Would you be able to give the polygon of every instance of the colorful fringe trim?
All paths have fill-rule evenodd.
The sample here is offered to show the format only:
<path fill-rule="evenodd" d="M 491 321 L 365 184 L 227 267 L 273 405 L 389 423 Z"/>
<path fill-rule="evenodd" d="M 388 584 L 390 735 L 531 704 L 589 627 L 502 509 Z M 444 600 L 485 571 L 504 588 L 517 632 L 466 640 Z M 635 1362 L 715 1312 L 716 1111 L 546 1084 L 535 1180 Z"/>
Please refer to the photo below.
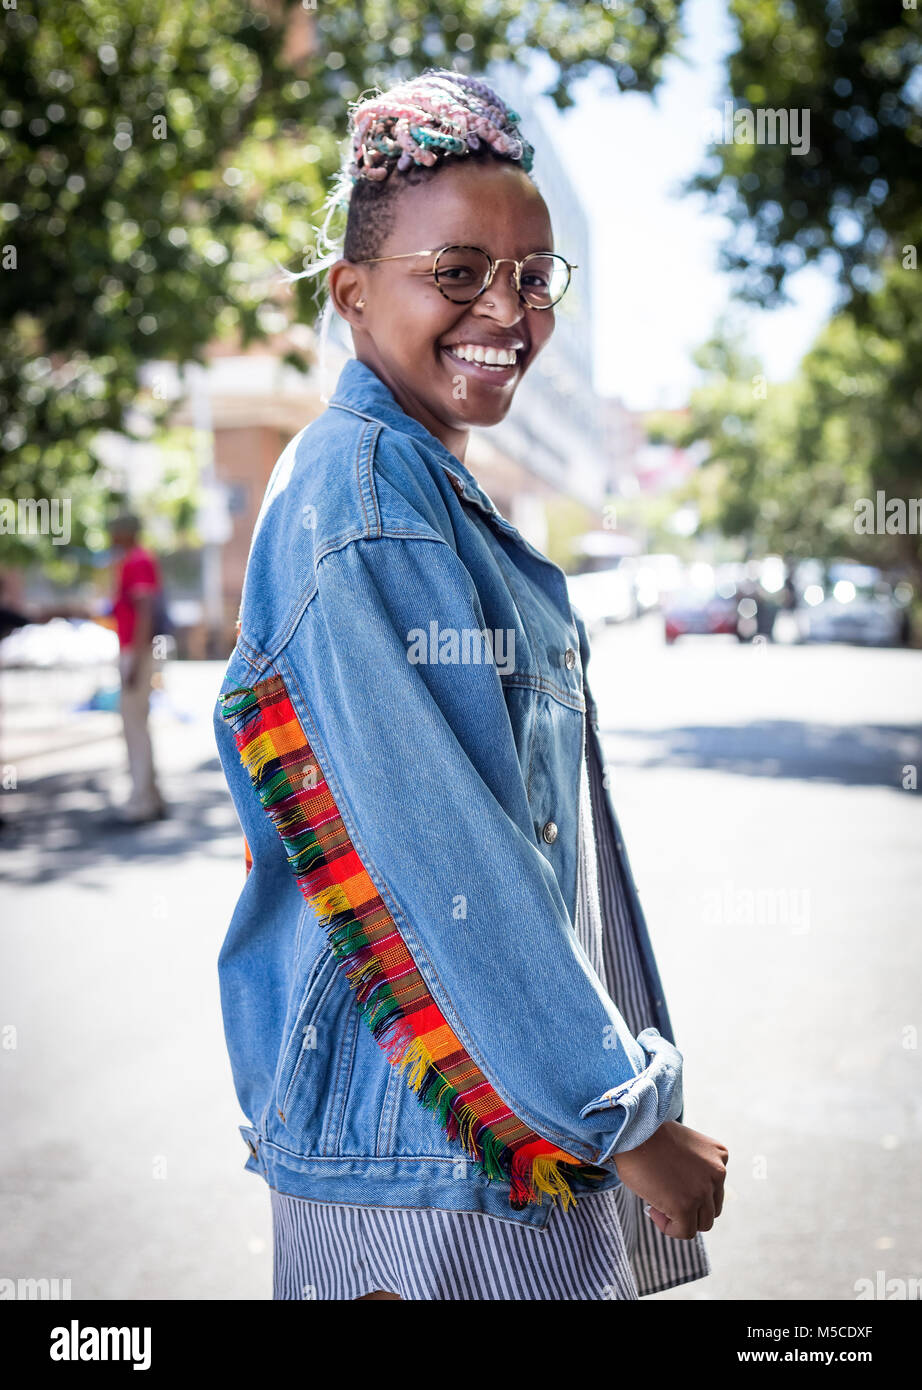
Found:
<path fill-rule="evenodd" d="M 516 1211 L 547 1196 L 553 1202 L 560 1198 L 565 1209 L 576 1201 L 568 1180 L 598 1181 L 607 1171 L 573 1157 L 536 1134 L 505 1105 L 454 1034 L 426 986 L 399 931 L 360 860 L 279 675 L 273 675 L 248 688 L 239 688 L 221 695 L 222 714 L 233 730 L 237 747 L 262 804 L 278 830 L 300 889 L 314 910 L 352 987 L 359 1009 L 391 1063 L 397 1066 L 422 1104 L 435 1113 L 450 1138 L 457 1141 L 486 1177 L 510 1182 L 510 1204 Z M 573 1166 L 573 1173 L 564 1175 L 563 1165 Z"/>

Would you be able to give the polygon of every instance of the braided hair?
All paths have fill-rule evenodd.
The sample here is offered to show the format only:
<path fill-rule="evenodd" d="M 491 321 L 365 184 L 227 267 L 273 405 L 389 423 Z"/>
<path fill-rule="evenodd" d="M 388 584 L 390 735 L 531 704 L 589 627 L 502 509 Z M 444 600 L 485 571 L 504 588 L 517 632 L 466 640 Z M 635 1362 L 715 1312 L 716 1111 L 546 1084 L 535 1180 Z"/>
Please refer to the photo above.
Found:
<path fill-rule="evenodd" d="M 486 144 L 498 155 L 521 163 L 527 172 L 531 168 L 533 151 L 517 130 L 518 117 L 485 82 L 447 70 L 431 69 L 385 93 L 354 103 L 350 113 L 353 158 L 346 169 L 353 182 L 360 178 L 383 182 L 395 166 L 403 174 L 414 164 L 433 168 L 441 155 L 464 156 Z"/>
<path fill-rule="evenodd" d="M 518 129 L 519 116 L 484 81 L 447 69 L 429 69 L 383 92 L 364 95 L 350 106 L 348 146 L 324 206 L 323 224 L 317 229 L 317 254 L 307 268 L 298 274 L 282 271 L 287 281 L 316 276 L 342 256 L 355 261 L 376 256 L 393 220 L 395 199 L 402 187 L 428 180 L 448 161 L 497 159 L 514 163 L 530 175 L 535 151 Z M 345 214 L 345 229 L 338 230 Z"/>
<path fill-rule="evenodd" d="M 519 114 L 506 105 L 492 88 L 481 80 L 444 69 L 429 69 L 415 78 L 354 104 L 350 111 L 350 154 L 338 180 L 334 196 L 337 206 L 348 205 L 343 253 L 351 261 L 376 255 L 387 234 L 393 218 L 394 200 L 400 187 L 425 181 L 447 162 L 459 159 L 499 159 L 518 164 L 527 174 L 532 168 L 534 150 L 518 130 Z"/>

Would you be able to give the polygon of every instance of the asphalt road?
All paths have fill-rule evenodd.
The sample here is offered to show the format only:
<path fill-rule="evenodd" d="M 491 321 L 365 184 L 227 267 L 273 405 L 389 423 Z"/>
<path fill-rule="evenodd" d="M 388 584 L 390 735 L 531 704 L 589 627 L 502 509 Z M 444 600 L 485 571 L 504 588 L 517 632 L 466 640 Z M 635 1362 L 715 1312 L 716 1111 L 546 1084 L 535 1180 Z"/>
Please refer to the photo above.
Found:
<path fill-rule="evenodd" d="M 707 1241 L 715 1273 L 659 1299 L 854 1299 L 879 1282 L 922 1277 L 919 999 L 922 797 L 902 784 L 922 762 L 922 653 L 849 648 L 740 647 L 730 639 L 691 639 L 665 649 L 654 618 L 597 637 L 587 674 L 598 704 L 613 793 L 654 943 L 685 1068 L 686 1123 L 724 1140 L 730 1151 L 726 1204 Z M 271 1234 L 267 1189 L 248 1172 L 221 1028 L 215 960 L 243 878 L 241 839 L 212 742 L 211 706 L 221 680 L 221 663 L 177 663 L 151 723 L 173 818 L 149 829 L 112 835 L 101 821 L 125 785 L 116 714 L 72 710 L 94 678 L 0 674 L 4 829 L 0 1063 L 5 1140 L 0 1157 L 0 1277 L 59 1279 L 75 1298 L 265 1299 L 271 1296 Z"/>

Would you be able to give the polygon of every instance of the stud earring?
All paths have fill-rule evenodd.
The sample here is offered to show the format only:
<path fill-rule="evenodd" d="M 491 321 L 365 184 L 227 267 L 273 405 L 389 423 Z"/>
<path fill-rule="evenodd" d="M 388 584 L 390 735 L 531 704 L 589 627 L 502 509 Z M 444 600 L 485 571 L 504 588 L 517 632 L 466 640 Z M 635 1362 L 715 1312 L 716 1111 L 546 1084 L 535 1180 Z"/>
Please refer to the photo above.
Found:
<path fill-rule="evenodd" d="M 364 307 L 366 302 L 364 298 L 357 301 L 355 306 L 358 310 Z"/>

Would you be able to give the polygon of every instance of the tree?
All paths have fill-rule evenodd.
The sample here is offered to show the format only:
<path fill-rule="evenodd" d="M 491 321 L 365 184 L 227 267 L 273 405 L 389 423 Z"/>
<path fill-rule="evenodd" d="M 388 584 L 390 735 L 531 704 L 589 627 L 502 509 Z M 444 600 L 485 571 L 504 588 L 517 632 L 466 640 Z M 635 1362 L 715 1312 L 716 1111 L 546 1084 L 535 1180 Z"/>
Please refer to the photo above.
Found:
<path fill-rule="evenodd" d="M 726 327 L 696 355 L 706 380 L 692 395 L 688 421 L 671 433 L 680 445 L 706 440 L 710 452 L 698 490 L 703 529 L 715 524 L 725 535 L 745 537 L 754 551 L 773 551 L 800 558 L 849 556 L 872 564 L 908 567 L 922 585 L 922 537 L 911 532 L 865 532 L 856 526 L 862 499 L 875 499 L 879 489 L 891 500 L 919 497 L 922 487 L 922 276 L 892 261 L 882 269 L 882 285 L 869 296 L 866 312 L 842 311 L 825 326 L 792 382 L 768 384 L 760 366 Z"/>
<path fill-rule="evenodd" d="M 529 48 L 543 49 L 557 65 L 550 93 L 565 106 L 573 80 L 600 64 L 622 89 L 651 90 L 677 34 L 680 0 L 640 0 L 632 9 L 566 0 L 457 0 L 435 5 L 414 0 L 310 6 L 297 0 L 175 0 L 159 5 L 143 0 L 85 0 L 38 19 L 21 6 L 4 11 L 0 60 L 6 104 L 0 118 L 3 194 L 0 203 L 0 411 L 3 416 L 0 495 L 53 497 L 98 468 L 92 441 L 101 429 L 131 432 L 140 363 L 155 359 L 196 361 L 216 335 L 247 343 L 278 329 L 270 276 L 276 260 L 295 269 L 309 253 L 327 179 L 336 166 L 349 102 L 366 89 L 435 64 L 477 70 Z M 308 323 L 316 310 L 303 281 L 295 287 L 295 313 Z M 148 400 L 149 413 L 163 417 L 168 407 Z"/>
<path fill-rule="evenodd" d="M 883 6 L 879 0 L 729 0 L 739 39 L 728 63 L 729 90 L 735 107 L 807 114 L 807 148 L 798 154 L 794 143 L 747 143 L 743 117 L 731 142 L 713 145 L 707 166 L 691 185 L 710 194 L 734 225 L 722 259 L 729 270 L 746 273 L 739 290 L 745 298 L 768 305 L 781 299 L 788 274 L 823 256 L 835 259 L 843 288 L 843 302 L 871 289 L 875 270 L 883 255 L 900 256 L 905 245 L 918 245 L 922 188 L 922 97 L 918 75 L 922 66 L 922 13 L 896 0 Z M 767 137 L 782 130 L 774 121 L 763 128 Z"/>
<path fill-rule="evenodd" d="M 909 565 L 921 576 L 919 537 L 856 533 L 855 502 L 882 489 L 890 499 L 904 499 L 919 491 L 922 474 L 922 280 L 917 265 L 922 226 L 922 21 L 916 5 L 862 0 L 729 0 L 738 38 L 727 68 L 734 120 L 692 186 L 709 194 L 730 219 L 733 229 L 723 251 L 723 265 L 737 274 L 738 296 L 767 306 L 784 299 L 787 276 L 810 261 L 834 262 L 841 289 L 839 309 L 808 354 L 795 381 L 753 397 L 747 381 L 755 372 L 727 342 L 712 343 L 701 355 L 708 379 L 693 399 L 690 437 L 707 440 L 721 483 L 713 492 L 714 514 L 724 532 L 749 535 L 756 546 L 827 558 L 842 552 L 873 562 Z M 763 139 L 751 140 L 744 112 L 763 113 Z M 799 142 L 780 140 L 785 120 L 792 135 L 791 113 L 797 113 Z"/>
<path fill-rule="evenodd" d="M 913 570 L 918 584 L 922 584 L 922 538 L 909 530 L 866 534 L 854 530 L 855 504 L 860 497 L 874 499 L 879 490 L 889 499 L 906 501 L 922 496 L 922 274 L 905 268 L 902 261 L 889 261 L 881 268 L 880 283 L 858 312 L 850 309 L 832 319 L 803 363 L 802 374 L 810 409 L 798 418 L 798 444 L 805 457 L 830 469 L 838 465 L 862 489 L 851 493 L 853 520 L 852 550 L 861 558 L 904 565 Z"/>
<path fill-rule="evenodd" d="M 708 457 L 686 488 L 699 507 L 701 532 L 715 529 L 726 536 L 742 538 L 753 553 L 778 550 L 803 556 L 824 553 L 838 544 L 831 531 L 831 518 L 845 505 L 847 480 L 839 471 L 831 479 L 821 470 L 806 469 L 796 444 L 797 421 L 804 406 L 804 383 L 769 384 L 760 362 L 745 349 L 743 335 L 729 322 L 721 322 L 713 339 L 697 352 L 694 359 L 704 374 L 703 384 L 692 393 L 687 420 L 651 422 L 652 436 L 670 437 L 683 448 L 703 440 L 708 446 Z"/>

